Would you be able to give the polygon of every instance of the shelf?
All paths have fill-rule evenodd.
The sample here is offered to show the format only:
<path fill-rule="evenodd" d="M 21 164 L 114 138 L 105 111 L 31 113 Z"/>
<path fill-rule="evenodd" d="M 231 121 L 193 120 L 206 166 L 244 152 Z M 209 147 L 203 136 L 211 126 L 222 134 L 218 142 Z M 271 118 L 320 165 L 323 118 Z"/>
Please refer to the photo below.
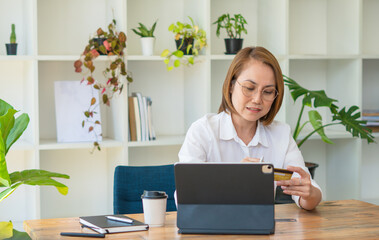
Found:
<path fill-rule="evenodd" d="M 330 130 L 326 129 L 325 132 L 326 136 L 330 139 L 332 140 L 335 139 L 351 139 L 353 138 L 351 134 L 350 133 L 346 131 Z M 310 133 L 312 131 L 305 131 L 304 129 L 304 132 L 300 133 L 298 139 L 300 140 L 302 139 Z M 321 137 L 316 133 L 314 133 L 308 140 L 314 139 L 321 140 Z"/>
<path fill-rule="evenodd" d="M 78 55 L 39 55 L 37 58 L 38 60 L 43 61 L 74 61 L 78 60 L 80 56 Z"/>
<path fill-rule="evenodd" d="M 128 61 L 162 61 L 165 59 L 163 58 L 159 55 L 150 56 L 134 55 L 128 55 L 127 58 Z"/>
<path fill-rule="evenodd" d="M 1 56 L 0 57 L 0 61 L 30 61 L 35 59 L 35 57 L 34 56 L 20 55 L 13 55 L 15 56 L 7 55 L 3 55 Z"/>
<path fill-rule="evenodd" d="M 293 54 L 288 56 L 288 58 L 292 60 L 293 59 L 298 59 L 313 60 L 311 59 L 318 60 L 330 60 L 347 59 L 356 59 L 360 57 L 358 54 L 342 55 L 338 55 L 320 54 Z"/>
<path fill-rule="evenodd" d="M 47 150 L 68 149 L 81 149 L 85 148 L 92 149 L 93 147 L 93 143 L 91 142 L 87 142 L 67 143 L 59 143 L 54 139 L 41 139 L 40 142 L 39 149 L 42 150 Z M 103 141 L 99 142 L 101 148 L 121 147 L 123 146 L 123 142 L 121 141 L 110 139 L 105 138 Z"/>
<path fill-rule="evenodd" d="M 233 60 L 235 56 L 235 54 L 231 54 L 229 55 L 223 54 L 225 55 L 211 55 L 211 60 Z"/>
<path fill-rule="evenodd" d="M 129 142 L 128 145 L 130 147 L 140 147 L 159 146 L 166 146 L 177 145 L 181 145 L 184 141 L 185 136 L 171 136 L 164 135 L 160 136 L 157 136 L 157 139 L 153 141 L 135 142 Z"/>
<path fill-rule="evenodd" d="M 378 59 L 379 59 L 379 55 L 377 54 L 365 54 L 360 56 L 362 57 L 360 58 L 365 59 L 375 59 L 373 60 Z"/>
<path fill-rule="evenodd" d="M 37 58 L 38 60 L 43 61 L 75 61 L 79 59 L 80 58 L 80 52 L 78 52 L 79 54 L 77 55 L 39 55 Z M 115 56 L 99 56 L 93 61 L 97 62 L 110 61 L 116 58 Z"/>

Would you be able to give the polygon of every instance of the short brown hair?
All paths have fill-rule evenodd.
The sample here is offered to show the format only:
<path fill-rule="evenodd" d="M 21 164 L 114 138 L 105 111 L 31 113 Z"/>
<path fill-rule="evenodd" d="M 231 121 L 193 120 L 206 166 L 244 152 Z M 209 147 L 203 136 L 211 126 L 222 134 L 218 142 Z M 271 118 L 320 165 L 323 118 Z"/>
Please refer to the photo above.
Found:
<path fill-rule="evenodd" d="M 279 64 L 277 60 L 273 55 L 273 54 L 263 47 L 246 47 L 238 52 L 234 58 L 229 68 L 223 85 L 222 94 L 222 100 L 221 104 L 219 108 L 219 113 L 224 111 L 228 111 L 233 113 L 237 113 L 231 101 L 231 89 L 235 83 L 236 80 L 239 76 L 243 70 L 246 63 L 253 59 L 261 62 L 271 67 L 274 73 L 276 88 L 278 95 L 274 101 L 269 112 L 265 116 L 260 119 L 263 124 L 267 125 L 271 124 L 280 108 L 282 103 L 284 92 L 284 83 L 281 69 Z"/>

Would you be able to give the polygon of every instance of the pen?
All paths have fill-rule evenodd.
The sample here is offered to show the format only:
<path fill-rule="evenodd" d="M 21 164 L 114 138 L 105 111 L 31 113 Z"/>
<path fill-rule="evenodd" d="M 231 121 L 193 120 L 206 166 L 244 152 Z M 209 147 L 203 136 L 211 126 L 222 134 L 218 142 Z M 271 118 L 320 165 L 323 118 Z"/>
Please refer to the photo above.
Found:
<path fill-rule="evenodd" d="M 62 236 L 79 237 L 88 237 L 101 238 L 105 238 L 105 234 L 100 234 L 88 233 L 84 233 L 68 232 L 61 232 L 60 235 Z"/>
<path fill-rule="evenodd" d="M 131 224 L 133 223 L 133 220 L 128 218 L 119 217 L 113 216 L 106 216 L 107 219 L 115 221 L 123 222 Z"/>

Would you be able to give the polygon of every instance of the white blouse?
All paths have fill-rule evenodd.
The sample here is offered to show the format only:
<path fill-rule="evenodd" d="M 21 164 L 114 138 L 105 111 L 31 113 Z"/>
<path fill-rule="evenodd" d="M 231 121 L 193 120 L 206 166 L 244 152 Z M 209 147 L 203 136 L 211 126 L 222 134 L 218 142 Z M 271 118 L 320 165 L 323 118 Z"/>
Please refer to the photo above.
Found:
<path fill-rule="evenodd" d="M 259 120 L 255 135 L 249 144 L 247 145 L 238 137 L 230 115 L 224 112 L 217 114 L 208 114 L 195 122 L 190 126 L 179 154 L 179 158 L 180 162 L 239 162 L 246 157 L 260 158 L 263 157 L 263 162 L 272 163 L 275 168 L 282 168 L 286 169 L 287 166 L 297 166 L 302 168 L 309 173 L 306 167 L 301 153 L 291 134 L 289 125 L 276 121 L 265 127 Z M 291 196 L 298 206 L 299 196 Z M 320 189 L 317 183 L 312 178 L 312 185 Z M 299 177 L 298 173 L 294 173 L 292 177 Z"/>

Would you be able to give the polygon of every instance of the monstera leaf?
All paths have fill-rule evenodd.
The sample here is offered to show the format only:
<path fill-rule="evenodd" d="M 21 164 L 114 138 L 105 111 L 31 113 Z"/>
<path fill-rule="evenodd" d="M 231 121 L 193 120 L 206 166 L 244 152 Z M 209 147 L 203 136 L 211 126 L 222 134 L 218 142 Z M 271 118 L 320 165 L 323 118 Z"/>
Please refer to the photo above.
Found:
<path fill-rule="evenodd" d="M 337 102 L 337 100 L 328 97 L 325 92 L 324 90 L 314 91 L 309 90 L 300 86 L 297 82 L 290 78 L 286 76 L 284 76 L 284 81 L 288 87 L 291 93 L 292 99 L 296 102 L 297 98 L 301 97 L 301 96 L 305 95 L 303 99 L 303 105 L 307 106 L 312 107 L 312 100 L 314 100 L 313 103 L 313 107 L 317 108 L 318 107 L 331 107 L 333 102 Z"/>
<path fill-rule="evenodd" d="M 355 106 L 351 106 L 347 112 L 346 113 L 345 107 L 341 109 L 338 113 L 333 116 L 333 121 L 338 120 L 346 127 L 346 131 L 350 132 L 351 133 L 353 137 L 359 137 L 363 139 L 367 139 L 368 144 L 369 143 L 374 142 L 372 134 L 371 135 L 372 130 L 363 125 L 367 122 L 366 121 L 358 120 L 359 119 L 361 115 L 359 111 L 359 107 Z"/>
<path fill-rule="evenodd" d="M 324 131 L 322 119 L 321 115 L 315 110 L 313 110 L 308 112 L 309 119 L 314 129 L 320 136 L 323 141 L 330 144 L 334 144 L 333 143 L 326 135 Z"/>
<path fill-rule="evenodd" d="M 306 89 L 301 86 L 294 80 L 284 75 L 282 76 L 291 93 L 293 100 L 296 101 L 299 97 L 303 97 L 302 105 L 293 136 L 296 142 L 301 131 L 307 123 L 311 123 L 314 130 L 297 143 L 299 148 L 311 135 L 317 132 L 325 143 L 334 143 L 325 135 L 324 128 L 329 126 L 341 124 L 345 126 L 347 131 L 351 133 L 353 137 L 359 137 L 363 139 L 367 139 L 368 143 L 374 142 L 374 138 L 371 134 L 371 130 L 365 126 L 366 121 L 358 120 L 360 117 L 360 113 L 357 106 L 351 106 L 346 113 L 345 107 L 341 110 L 333 103 L 338 101 L 327 96 L 324 90 L 314 91 Z M 305 105 L 312 108 L 325 107 L 329 108 L 332 114 L 332 122 L 327 124 L 323 123 L 321 115 L 315 110 L 308 111 L 308 118 L 310 119 L 301 125 L 301 120 Z"/>

